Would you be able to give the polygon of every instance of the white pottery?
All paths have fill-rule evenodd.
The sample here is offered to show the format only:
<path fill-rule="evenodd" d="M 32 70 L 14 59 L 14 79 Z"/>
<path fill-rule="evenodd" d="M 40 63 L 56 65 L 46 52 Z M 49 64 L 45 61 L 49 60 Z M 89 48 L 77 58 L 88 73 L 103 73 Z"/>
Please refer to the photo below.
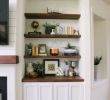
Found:
<path fill-rule="evenodd" d="M 94 65 L 94 80 L 97 80 L 98 70 L 98 65 Z"/>
<path fill-rule="evenodd" d="M 32 63 L 28 63 L 27 66 L 27 73 L 29 73 L 33 72 L 33 68 Z"/>

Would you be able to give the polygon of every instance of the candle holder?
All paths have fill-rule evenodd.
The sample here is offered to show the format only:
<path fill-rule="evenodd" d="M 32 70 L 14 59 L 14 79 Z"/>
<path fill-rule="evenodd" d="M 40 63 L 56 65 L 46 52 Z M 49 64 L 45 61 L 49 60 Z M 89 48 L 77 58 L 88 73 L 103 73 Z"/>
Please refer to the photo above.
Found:
<path fill-rule="evenodd" d="M 50 50 L 50 54 L 53 56 L 58 56 L 59 54 L 59 49 L 57 48 L 51 48 Z"/>

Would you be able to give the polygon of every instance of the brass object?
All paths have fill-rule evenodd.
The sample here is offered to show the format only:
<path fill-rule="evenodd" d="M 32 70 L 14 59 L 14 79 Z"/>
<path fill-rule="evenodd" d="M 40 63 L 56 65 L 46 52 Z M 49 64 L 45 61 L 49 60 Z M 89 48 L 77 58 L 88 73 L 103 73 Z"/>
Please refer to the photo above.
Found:
<path fill-rule="evenodd" d="M 36 47 L 32 47 L 32 56 L 36 56 Z"/>
<path fill-rule="evenodd" d="M 37 32 L 37 28 L 39 27 L 39 22 L 35 21 L 34 20 L 31 24 L 31 26 L 34 30 L 34 32 L 28 32 L 29 35 L 34 35 L 32 34 L 41 35 L 41 32 Z"/>
<path fill-rule="evenodd" d="M 32 28 L 36 29 L 35 30 L 34 32 L 37 32 L 37 27 L 38 29 L 39 23 L 37 21 L 33 21 L 31 24 Z"/>
<path fill-rule="evenodd" d="M 51 48 L 50 50 L 50 54 L 55 56 L 59 55 L 59 49 L 57 48 Z"/>
<path fill-rule="evenodd" d="M 34 78 L 38 77 L 38 73 L 36 72 L 31 72 L 30 75 L 30 77 Z"/>

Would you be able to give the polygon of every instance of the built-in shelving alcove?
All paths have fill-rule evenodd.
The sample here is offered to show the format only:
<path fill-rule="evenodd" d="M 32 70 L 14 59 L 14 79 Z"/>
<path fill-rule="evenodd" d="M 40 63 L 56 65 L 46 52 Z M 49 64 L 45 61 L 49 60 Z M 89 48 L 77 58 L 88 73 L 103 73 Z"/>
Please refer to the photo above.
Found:
<path fill-rule="evenodd" d="M 93 21 L 94 25 L 93 23 L 94 27 L 94 57 L 101 57 L 102 55 L 102 59 L 100 63 L 97 67 L 97 79 L 93 79 L 96 81 L 98 81 L 103 80 L 107 78 L 108 63 L 107 58 L 108 60 L 108 46 L 107 31 L 107 23 L 106 19 L 96 14 L 94 14 L 93 17 Z M 94 66 L 94 70 L 95 68 L 97 66 Z M 94 73 L 95 75 L 95 72 Z"/>

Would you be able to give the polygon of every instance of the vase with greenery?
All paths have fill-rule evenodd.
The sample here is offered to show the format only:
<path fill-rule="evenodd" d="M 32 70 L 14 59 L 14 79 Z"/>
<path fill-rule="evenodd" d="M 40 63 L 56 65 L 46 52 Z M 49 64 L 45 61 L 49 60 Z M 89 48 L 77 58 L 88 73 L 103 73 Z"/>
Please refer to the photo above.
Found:
<path fill-rule="evenodd" d="M 96 57 L 98 56 L 94 57 L 94 80 L 97 80 L 97 78 L 98 66 L 100 63 L 102 59 L 102 55 L 101 57 Z"/>
<path fill-rule="evenodd" d="M 26 44 L 25 47 L 25 51 L 26 55 L 32 55 L 32 45 L 33 47 L 32 43 L 28 43 L 30 44 Z"/>
<path fill-rule="evenodd" d="M 46 34 L 50 34 L 52 31 L 52 29 L 54 29 L 58 26 L 60 25 L 56 24 L 50 24 L 46 22 L 47 23 L 43 24 L 43 27 L 45 27 L 45 32 Z"/>
<path fill-rule="evenodd" d="M 69 43 L 68 43 L 66 47 L 63 48 L 63 51 L 65 56 L 69 56 L 78 55 L 79 53 L 78 47 L 73 45 Z"/>
<path fill-rule="evenodd" d="M 100 57 L 94 57 L 94 65 L 99 65 L 101 60 L 102 60 L 102 56 Z"/>
<path fill-rule="evenodd" d="M 43 68 L 43 64 L 39 62 L 35 63 L 32 64 L 34 72 L 37 72 L 39 76 L 43 76 L 44 75 Z"/>

